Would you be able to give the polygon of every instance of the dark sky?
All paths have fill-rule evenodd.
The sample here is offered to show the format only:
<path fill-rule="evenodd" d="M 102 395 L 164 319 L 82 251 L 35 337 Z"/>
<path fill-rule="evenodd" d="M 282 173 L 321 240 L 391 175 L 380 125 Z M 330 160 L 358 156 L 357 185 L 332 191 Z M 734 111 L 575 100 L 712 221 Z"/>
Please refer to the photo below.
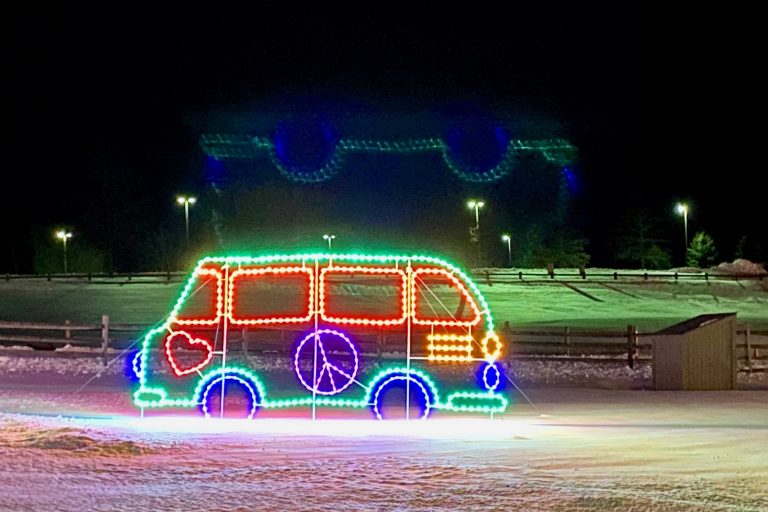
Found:
<path fill-rule="evenodd" d="M 526 98 L 560 120 L 566 136 L 581 149 L 577 171 L 581 182 L 575 222 L 589 238 L 594 263 L 610 264 L 611 233 L 617 216 L 631 208 L 647 208 L 662 216 L 666 236 L 679 226 L 670 209 L 677 198 L 692 201 L 692 229 L 712 232 L 727 258 L 742 234 L 764 239 L 765 172 L 752 156 L 757 137 L 749 122 L 760 122 L 761 105 L 754 95 L 758 36 L 748 12 L 725 17 L 721 12 L 671 10 L 667 8 L 572 3 L 512 4 L 503 9 L 491 2 L 454 9 L 446 6 L 430 9 L 388 3 L 373 10 L 362 7 L 308 9 L 300 4 L 253 3 L 247 8 L 174 6 L 131 3 L 119 9 L 42 8 L 9 14 L 10 50 L 5 76 L 12 92 L 6 95 L 12 135 L 7 139 L 3 194 L 4 248 L 0 257 L 0 271 L 30 271 L 34 233 L 59 224 L 70 225 L 97 246 L 109 245 L 118 267 L 127 268 L 147 218 L 178 218 L 169 198 L 181 188 L 196 189 L 204 186 L 197 128 L 188 123 L 189 114 L 242 105 L 284 94 L 324 94 L 431 106 L 465 100 L 497 105 L 509 98 Z"/>

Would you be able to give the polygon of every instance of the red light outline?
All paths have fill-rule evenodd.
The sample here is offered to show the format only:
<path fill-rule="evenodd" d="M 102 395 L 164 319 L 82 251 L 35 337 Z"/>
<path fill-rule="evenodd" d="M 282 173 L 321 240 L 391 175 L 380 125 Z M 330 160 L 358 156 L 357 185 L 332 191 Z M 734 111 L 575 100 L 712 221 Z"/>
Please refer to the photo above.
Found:
<path fill-rule="evenodd" d="M 428 267 L 421 267 L 413 269 L 412 274 L 411 299 L 412 307 L 411 314 L 413 319 L 413 323 L 417 325 L 455 327 L 471 327 L 477 325 L 482 319 L 481 312 L 474 299 L 462 282 L 450 272 L 440 268 Z M 418 303 L 417 285 L 416 280 L 419 274 L 423 274 L 442 275 L 448 278 L 459 290 L 464 296 L 475 314 L 473 320 L 433 320 L 421 319 L 417 317 Z"/>
<path fill-rule="evenodd" d="M 223 293 L 222 289 L 223 283 L 223 278 L 222 273 L 215 269 L 209 268 L 201 268 L 193 275 L 196 277 L 203 275 L 211 275 L 216 276 L 216 285 L 217 289 L 216 294 L 216 314 L 214 319 L 194 318 L 180 318 L 177 316 L 170 318 L 170 322 L 180 325 L 194 325 L 205 326 L 216 325 L 220 320 L 223 315 Z"/>
<path fill-rule="evenodd" d="M 262 325 L 273 324 L 302 323 L 310 321 L 314 313 L 313 301 L 314 291 L 314 270 L 304 266 L 281 266 L 277 267 L 269 266 L 268 267 L 239 269 L 232 272 L 229 277 L 227 316 L 232 325 L 242 326 L 245 325 Z M 306 315 L 300 316 L 270 316 L 258 317 L 234 318 L 234 307 L 235 279 L 241 276 L 265 275 L 266 274 L 278 275 L 293 274 L 306 274 L 308 277 L 307 311 Z"/>
<path fill-rule="evenodd" d="M 180 377 L 186 375 L 196 372 L 208 364 L 211 360 L 213 356 L 213 348 L 209 342 L 203 338 L 192 338 L 192 336 L 185 331 L 174 331 L 166 339 L 164 345 L 167 358 L 176 375 Z M 182 336 L 187 339 L 187 343 L 191 346 L 202 344 L 207 350 L 207 355 L 205 359 L 196 366 L 185 370 L 180 369 L 171 350 L 171 342 L 178 336 Z"/>
<path fill-rule="evenodd" d="M 397 268 L 358 266 L 334 266 L 323 267 L 320 271 L 319 276 L 319 311 L 320 317 L 323 321 L 341 324 L 358 325 L 387 326 L 392 326 L 404 324 L 408 316 L 407 303 L 408 275 L 401 269 Z M 383 274 L 398 275 L 401 277 L 400 288 L 400 303 L 402 314 L 400 318 L 394 319 L 386 319 L 371 317 L 341 317 L 329 316 L 326 310 L 325 295 L 326 297 L 326 284 L 325 277 L 328 272 L 347 274 Z"/>

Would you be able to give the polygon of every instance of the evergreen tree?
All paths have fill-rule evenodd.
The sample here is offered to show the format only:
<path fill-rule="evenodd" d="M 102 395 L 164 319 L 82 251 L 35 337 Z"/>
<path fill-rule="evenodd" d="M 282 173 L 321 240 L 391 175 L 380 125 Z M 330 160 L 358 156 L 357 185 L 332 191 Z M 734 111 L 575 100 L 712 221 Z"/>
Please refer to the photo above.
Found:
<path fill-rule="evenodd" d="M 701 231 L 696 233 L 687 250 L 687 265 L 702 268 L 708 267 L 714 263 L 717 254 L 712 237 L 705 232 Z"/>

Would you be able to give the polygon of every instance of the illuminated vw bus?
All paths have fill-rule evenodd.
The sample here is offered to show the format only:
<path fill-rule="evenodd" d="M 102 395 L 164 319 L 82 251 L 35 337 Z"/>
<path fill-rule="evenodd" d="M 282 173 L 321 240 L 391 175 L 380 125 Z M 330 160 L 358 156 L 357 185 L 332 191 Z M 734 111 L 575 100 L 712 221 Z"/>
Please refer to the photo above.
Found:
<path fill-rule="evenodd" d="M 168 318 L 146 334 L 132 365 L 139 384 L 133 398 L 138 407 L 199 407 L 206 416 L 224 416 L 225 394 L 236 388 L 245 398 L 244 416 L 251 418 L 260 409 L 308 407 L 314 416 L 318 407 L 370 408 L 378 419 L 383 419 L 387 395 L 402 398 L 406 418 L 427 418 L 434 410 L 499 413 L 507 409 L 507 398 L 500 393 L 502 377 L 497 361 L 503 351 L 486 301 L 473 281 L 460 269 L 440 259 L 428 256 L 336 254 L 298 254 L 256 257 L 209 257 L 200 261 L 184 287 Z M 252 367 L 246 349 L 265 342 L 282 349 L 275 359 L 288 361 L 281 370 L 291 378 L 271 383 L 273 368 Z M 465 366 L 472 383 L 440 384 L 441 366 Z M 391 363 L 385 364 L 362 345 L 374 336 L 380 357 L 383 344 Z"/>

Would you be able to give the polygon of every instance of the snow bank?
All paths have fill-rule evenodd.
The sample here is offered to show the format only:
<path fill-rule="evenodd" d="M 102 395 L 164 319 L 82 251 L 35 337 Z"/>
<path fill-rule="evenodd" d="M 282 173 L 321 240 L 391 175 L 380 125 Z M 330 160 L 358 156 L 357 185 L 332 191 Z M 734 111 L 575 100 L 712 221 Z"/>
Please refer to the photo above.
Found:
<path fill-rule="evenodd" d="M 759 275 L 766 274 L 766 268 L 761 264 L 752 262 L 745 259 L 736 259 L 731 263 L 725 262 L 721 263 L 717 266 L 710 269 L 711 273 L 730 274 L 753 275 Z"/>

